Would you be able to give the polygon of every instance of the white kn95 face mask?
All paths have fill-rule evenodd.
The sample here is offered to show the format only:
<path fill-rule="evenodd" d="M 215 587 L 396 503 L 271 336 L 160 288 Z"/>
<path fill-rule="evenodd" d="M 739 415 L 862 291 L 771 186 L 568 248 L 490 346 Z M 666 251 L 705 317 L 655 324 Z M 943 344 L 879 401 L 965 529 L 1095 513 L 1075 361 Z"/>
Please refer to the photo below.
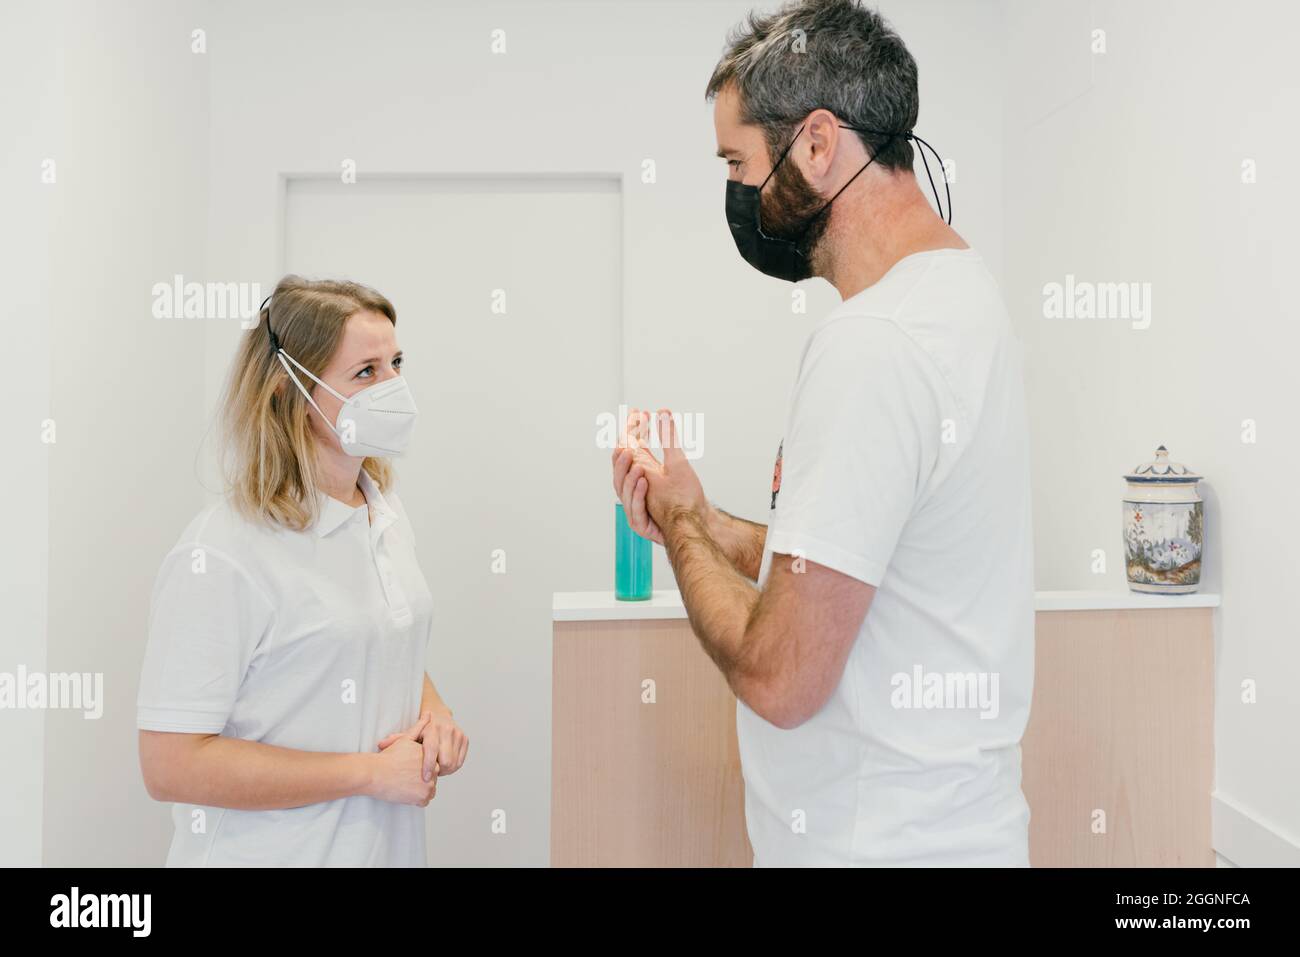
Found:
<path fill-rule="evenodd" d="M 407 451 L 414 428 L 418 411 L 405 376 L 399 376 L 364 388 L 350 397 L 344 396 L 317 377 L 280 348 L 276 354 L 287 373 L 307 400 L 337 436 L 345 453 L 355 457 L 384 457 L 401 456 Z M 330 422 L 290 368 L 288 361 L 343 403 L 334 422 Z"/>

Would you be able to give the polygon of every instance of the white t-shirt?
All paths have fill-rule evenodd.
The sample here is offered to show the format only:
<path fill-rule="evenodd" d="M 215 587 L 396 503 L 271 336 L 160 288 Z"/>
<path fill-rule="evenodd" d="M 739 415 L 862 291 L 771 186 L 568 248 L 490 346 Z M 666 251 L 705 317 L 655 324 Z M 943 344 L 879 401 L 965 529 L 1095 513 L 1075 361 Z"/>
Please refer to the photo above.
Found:
<path fill-rule="evenodd" d="M 796 729 L 780 730 L 739 702 L 737 722 L 745 783 L 748 829 L 757 865 L 1028 865 L 1028 808 L 1020 787 L 1020 740 L 1028 717 L 1033 679 L 1034 625 L 1028 440 L 1019 344 L 994 281 L 977 252 L 968 249 L 928 251 L 905 257 L 874 285 L 842 303 L 812 330 L 801 360 L 773 485 L 773 503 L 760 576 L 765 581 L 774 553 L 800 556 L 877 587 L 839 684 L 820 711 Z"/>
<path fill-rule="evenodd" d="M 358 480 L 368 505 L 354 508 L 324 496 L 319 523 L 304 532 L 263 528 L 246 521 L 225 503 L 197 515 L 162 563 L 153 592 L 149 637 L 138 699 L 138 728 L 155 731 L 220 734 L 300 750 L 323 752 L 375 752 L 382 737 L 410 726 L 419 716 L 432 614 L 432 598 L 417 563 L 409 524 L 396 494 L 382 495 L 364 470 Z M 175 804 L 175 830 L 167 866 L 425 866 L 424 808 L 356 796 L 291 809 L 249 811 Z"/>

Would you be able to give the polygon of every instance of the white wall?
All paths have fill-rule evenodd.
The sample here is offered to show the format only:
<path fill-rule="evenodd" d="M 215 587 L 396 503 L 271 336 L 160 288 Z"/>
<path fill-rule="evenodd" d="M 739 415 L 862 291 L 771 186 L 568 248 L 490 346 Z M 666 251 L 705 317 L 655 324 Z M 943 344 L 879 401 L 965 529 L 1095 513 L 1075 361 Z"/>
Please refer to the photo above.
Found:
<path fill-rule="evenodd" d="M 711 496 L 734 512 L 762 519 L 799 349 L 812 322 L 836 300 L 829 285 L 813 283 L 807 315 L 791 315 L 789 286 L 757 275 L 736 254 L 723 217 L 724 166 L 716 157 L 710 108 L 702 93 L 730 28 L 751 8 L 749 3 L 617 3 L 442 4 L 392 3 L 363 8 L 341 2 L 276 4 L 226 3 L 213 11 L 211 273 L 272 286 L 284 261 L 281 174 L 338 174 L 344 159 L 356 160 L 360 177 L 414 173 L 440 175 L 598 174 L 622 178 L 623 298 L 621 317 L 623 401 L 701 414 L 707 424 L 700 471 Z M 1001 264 L 1001 19 L 992 3 L 885 4 L 921 65 L 922 112 L 917 131 L 959 162 L 954 206 L 962 231 L 999 268 Z M 238 330 L 214 326 L 208 337 L 206 398 L 215 396 Z M 518 701 L 498 696 L 521 724 L 549 724 L 548 685 Z M 556 566 L 550 590 L 609 588 L 608 574 Z M 481 793 L 517 793 L 511 769 L 486 759 L 462 773 L 488 776 Z M 461 294 L 458 266 L 429 257 L 428 282 L 452 299 Z M 514 861 L 538 866 L 547 862 L 548 837 L 538 819 Z M 600 487 L 574 525 L 607 529 L 611 498 Z M 536 252 L 571 277 L 574 298 L 584 295 L 584 265 L 545 247 Z M 539 808 L 549 805 L 548 765 L 530 779 L 524 799 Z M 585 483 L 590 464 L 572 459 L 550 464 Z M 507 54 L 491 54 L 491 30 L 506 31 Z M 672 585 L 661 551 L 655 577 L 660 588 Z M 655 161 L 656 183 L 640 181 L 645 159 Z M 607 534 L 589 543 L 596 554 L 610 554 Z M 443 686 L 450 702 L 479 692 Z M 582 414 L 590 422 L 603 408 L 593 407 Z"/>
<path fill-rule="evenodd" d="M 46 653 L 50 670 L 104 671 L 109 707 L 101 722 L 49 713 L 43 769 L 29 727 L 4 714 L 0 742 L 12 748 L 28 782 L 5 807 L 3 841 L 31 862 L 38 782 L 44 776 L 43 856 L 46 864 L 156 864 L 170 839 L 166 809 L 147 800 L 135 764 L 134 703 L 150 588 L 159 560 L 205 495 L 196 464 L 237 330 L 231 322 L 152 319 L 150 286 L 177 274 L 204 281 L 274 283 L 285 264 L 282 176 L 293 173 L 335 174 L 350 157 L 361 174 L 593 174 L 622 180 L 622 311 L 610 318 L 621 334 L 624 401 L 704 415 L 706 426 L 701 472 L 711 496 L 733 512 L 762 518 L 798 351 L 809 327 L 835 300 L 830 287 L 814 282 L 807 315 L 791 315 L 789 288 L 756 274 L 737 257 L 723 219 L 723 179 L 703 89 L 729 30 L 751 8 L 749 2 L 376 3 L 141 2 L 124 6 L 66 1 L 22 14 L 53 19 L 7 89 L 63 89 L 56 103 L 5 112 L 6 128 L 38 131 L 14 142 L 19 182 L 52 138 L 63 161 L 55 216 L 29 195 L 22 206 L 36 229 L 54 229 L 49 258 L 6 246 L 5 262 L 49 294 L 47 330 L 35 333 L 34 354 L 50 357 L 50 374 L 34 371 L 21 427 L 47 405 L 59 423 L 57 450 L 31 449 L 50 460 L 48 517 L 37 488 L 17 533 L 33 542 L 32 551 L 5 551 L 29 605 L 5 592 L 24 631 L 3 646 L 34 667 Z M 921 63 L 922 114 L 916 130 L 959 164 L 954 196 L 956 223 L 999 272 L 1002 264 L 1002 94 L 1005 52 L 999 8 L 990 2 L 899 2 L 881 4 Z M 48 518 L 48 640 L 42 641 L 42 527 Z M 559 567 L 554 590 L 608 586 Z M 517 863 L 545 864 L 545 840 L 538 834 Z M 455 283 L 456 267 L 429 263 L 432 284 Z M 6 308 L 40 312 L 36 294 L 10 296 Z M 549 781 L 541 774 L 528 783 L 539 808 L 547 799 Z M 603 527 L 611 500 L 601 491 L 589 504 Z M 190 53 L 190 31 L 206 29 L 208 53 Z M 492 56 L 490 31 L 506 30 L 507 54 Z M 567 264 L 576 297 L 584 292 L 583 266 Z M 48 136 L 27 121 L 59 116 Z M 641 183 L 644 160 L 654 160 L 657 182 Z M 23 481 L 44 486 L 39 464 Z M 660 558 L 658 584 L 672 584 Z"/>
<path fill-rule="evenodd" d="M 0 557 L 0 673 L 17 675 L 20 666 L 35 672 L 45 671 L 48 570 L 49 447 L 41 442 L 42 424 L 50 415 L 50 323 L 54 283 L 55 224 L 63 217 L 64 190 L 40 182 L 44 160 L 64 157 L 63 140 L 70 117 L 63 105 L 66 93 L 60 63 L 62 48 L 57 30 L 58 10 L 53 6 L 28 6 L 12 11 L 0 36 L 0 82 L 3 86 L 6 147 L 0 154 L 0 208 L 4 209 L 8 227 L 0 231 L 0 260 L 4 265 L 5 288 L 0 315 L 8 335 L 9 371 L 0 378 L 0 400 L 6 410 L 3 435 L 6 468 L 0 469 L 0 495 L 9 506 L 5 509 Z M 0 712 L 0 761 L 5 786 L 0 787 L 0 866 L 33 866 L 41 864 L 41 824 L 43 813 L 44 713 L 38 710 Z"/>
<path fill-rule="evenodd" d="M 231 325 L 151 318 L 149 286 L 172 276 L 272 284 L 284 266 L 283 174 L 336 172 L 351 157 L 362 174 L 594 173 L 623 179 L 622 381 L 625 401 L 705 414 L 703 474 L 711 496 L 737 513 L 761 516 L 797 352 L 808 326 L 834 299 L 815 282 L 807 316 L 790 315 L 788 288 L 758 276 L 736 257 L 722 219 L 722 177 L 702 88 L 728 30 L 749 3 L 466 3 L 137 3 L 128 8 L 68 0 L 13 8 L 4 34 L 5 208 L 23 228 L 4 231 L 7 324 L 31 358 L 6 378 L 7 444 L 23 467 L 5 469 L 7 516 L 0 668 L 104 671 L 110 706 L 99 723 L 59 713 L 0 714 L 0 762 L 21 770 L 0 796 L 0 847 L 7 862 L 77 864 L 158 862 L 169 838 L 165 810 L 146 799 L 135 762 L 133 716 L 149 588 L 158 560 L 205 495 L 193 467 L 236 331 Z M 1118 527 L 1121 474 L 1162 442 L 1208 477 L 1208 586 L 1225 594 L 1218 622 L 1217 787 L 1253 833 L 1300 835 L 1300 764 L 1285 735 L 1300 723 L 1300 703 L 1289 685 L 1300 660 L 1288 599 L 1296 502 L 1289 485 L 1300 457 L 1287 432 L 1296 403 L 1290 380 L 1300 326 L 1285 284 L 1298 247 L 1288 219 L 1300 189 L 1288 171 L 1299 95 L 1289 44 L 1300 25 L 1295 9 L 1276 3 L 940 2 L 882 4 L 920 61 L 923 109 L 917 130 L 956 162 L 955 225 L 994 265 L 1029 351 L 1039 588 L 1123 587 Z M 1042 286 L 1070 273 L 1083 280 L 1152 282 L 1152 326 L 1042 319 Z M 558 569 L 554 588 L 604 587 Z M 58 160 L 59 184 L 38 186 L 39 163 Z M 57 419 L 58 444 L 40 445 L 39 420 Z M 1259 681 L 1259 704 L 1239 704 L 1243 679 Z M 190 53 L 192 28 L 207 29 L 209 53 Z M 492 29 L 506 30 L 508 54 L 490 55 Z M 456 270 L 430 264 L 433 284 L 455 283 Z M 1241 161 L 1258 161 L 1258 183 L 1242 184 Z M 1106 53 L 1089 52 L 1092 29 L 1106 30 Z M 1242 419 L 1258 422 L 1258 442 L 1242 443 Z M 519 862 L 545 863 L 540 837 Z M 643 160 L 656 162 L 657 183 L 640 182 Z M 1096 548 L 1109 559 L 1104 575 L 1091 571 Z M 574 296 L 583 294 L 582 264 L 572 267 Z"/>
<path fill-rule="evenodd" d="M 1006 3 L 1006 296 L 1028 349 L 1038 587 L 1047 589 L 1125 587 L 1120 524 L 1121 475 L 1161 445 L 1206 476 L 1207 550 L 1205 588 L 1224 594 L 1217 622 L 1216 746 L 1218 791 L 1277 834 L 1300 836 L 1300 752 L 1291 743 L 1300 718 L 1294 678 L 1300 666 L 1294 604 L 1300 447 L 1295 440 L 1295 358 L 1300 349 L 1300 317 L 1290 285 L 1300 247 L 1292 218 L 1300 197 L 1291 159 L 1300 151 L 1300 86 L 1291 42 L 1300 29 L 1300 7 L 1279 3 L 1061 2 L 1052 4 Z M 1151 283 L 1152 309 L 1149 329 L 1114 320 L 1044 320 L 1042 287 L 1069 274 L 1088 281 Z M 1258 704 L 1241 704 L 1242 681 L 1258 682 Z M 1105 30 L 1105 54 L 1089 52 L 1093 29 Z M 1257 161 L 1258 182 L 1242 183 L 1244 159 Z M 1256 421 L 1258 441 L 1243 443 L 1243 420 Z M 1093 573 L 1093 549 L 1105 550 L 1106 573 Z M 1235 864 L 1252 864 L 1219 847 Z"/>
<path fill-rule="evenodd" d="M 48 711 L 45 740 L 44 864 L 54 866 L 158 863 L 157 833 L 167 810 L 149 800 L 141 782 L 136 749 L 135 700 L 145 636 L 149 588 L 162 556 L 202 501 L 194 476 L 194 447 L 201 406 L 202 339 L 186 321 L 152 318 L 152 285 L 175 274 L 202 275 L 205 230 L 208 62 L 190 52 L 190 30 L 203 22 L 203 5 L 187 2 L 127 8 L 95 3 L 57 3 L 52 36 L 61 56 L 38 65 L 58 76 L 59 133 L 50 151 L 59 159 L 58 212 L 49 222 L 50 298 L 34 316 L 49 327 L 50 414 L 57 422 L 57 444 L 32 451 L 48 455 L 49 604 L 46 661 L 50 672 L 103 673 L 104 715 L 91 721 L 74 711 Z"/>

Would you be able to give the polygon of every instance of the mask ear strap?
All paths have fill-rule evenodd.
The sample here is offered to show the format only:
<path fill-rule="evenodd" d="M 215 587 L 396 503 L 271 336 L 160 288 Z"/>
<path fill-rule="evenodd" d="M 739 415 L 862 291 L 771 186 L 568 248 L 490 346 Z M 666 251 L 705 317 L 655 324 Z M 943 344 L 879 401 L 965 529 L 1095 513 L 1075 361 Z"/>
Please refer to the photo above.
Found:
<path fill-rule="evenodd" d="M 929 149 L 935 157 L 940 169 L 942 170 L 942 159 L 934 148 L 921 138 L 910 131 L 902 133 L 892 133 L 850 126 L 846 124 L 840 124 L 841 128 L 893 138 L 901 136 L 907 140 L 914 141 L 919 144 L 918 149 L 924 165 L 936 202 L 937 211 L 947 224 L 951 226 L 952 216 L 952 211 L 950 189 L 946 174 L 943 178 L 945 185 L 945 194 L 947 201 L 947 214 L 944 216 L 944 206 L 939 202 L 939 197 L 925 153 L 925 149 Z"/>
<path fill-rule="evenodd" d="M 941 171 L 942 167 L 942 160 L 932 146 L 918 136 L 909 132 L 908 137 L 920 144 L 920 152 L 932 190 L 934 194 L 940 215 L 943 215 L 943 206 L 939 205 L 939 196 L 925 156 L 925 149 L 928 148 L 935 157 Z M 945 194 L 947 201 L 947 214 L 944 221 L 950 226 L 952 219 L 952 211 L 950 191 L 946 174 L 943 178 L 945 185 Z"/>
<path fill-rule="evenodd" d="M 780 164 L 793 146 L 805 125 L 801 125 L 795 136 L 791 140 L 778 159 L 763 182 L 759 187 L 760 192 L 776 171 Z"/>
<path fill-rule="evenodd" d="M 880 151 L 876 151 L 869 161 L 863 166 L 831 197 L 817 214 L 818 215 L 832 204 L 834 201 L 862 172 L 875 162 L 878 157 Z M 890 141 L 895 137 L 891 136 Z"/>
<path fill-rule="evenodd" d="M 347 402 L 347 399 L 312 373 L 289 355 L 281 348 L 277 348 L 276 356 L 290 378 L 311 405 L 331 429 L 335 431 L 335 426 L 322 411 L 294 373 L 289 367 L 288 362 L 292 363 L 318 384 L 343 402 Z"/>

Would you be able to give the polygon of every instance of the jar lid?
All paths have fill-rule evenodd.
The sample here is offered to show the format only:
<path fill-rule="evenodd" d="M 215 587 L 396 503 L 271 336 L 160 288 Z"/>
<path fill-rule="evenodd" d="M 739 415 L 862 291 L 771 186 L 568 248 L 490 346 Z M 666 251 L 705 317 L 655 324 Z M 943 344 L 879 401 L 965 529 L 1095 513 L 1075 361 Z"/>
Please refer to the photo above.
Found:
<path fill-rule="evenodd" d="M 1193 472 L 1185 465 L 1170 461 L 1167 449 L 1162 444 L 1156 451 L 1154 460 L 1137 465 L 1130 474 L 1123 476 L 1127 481 L 1137 483 L 1195 483 L 1203 477 Z"/>

